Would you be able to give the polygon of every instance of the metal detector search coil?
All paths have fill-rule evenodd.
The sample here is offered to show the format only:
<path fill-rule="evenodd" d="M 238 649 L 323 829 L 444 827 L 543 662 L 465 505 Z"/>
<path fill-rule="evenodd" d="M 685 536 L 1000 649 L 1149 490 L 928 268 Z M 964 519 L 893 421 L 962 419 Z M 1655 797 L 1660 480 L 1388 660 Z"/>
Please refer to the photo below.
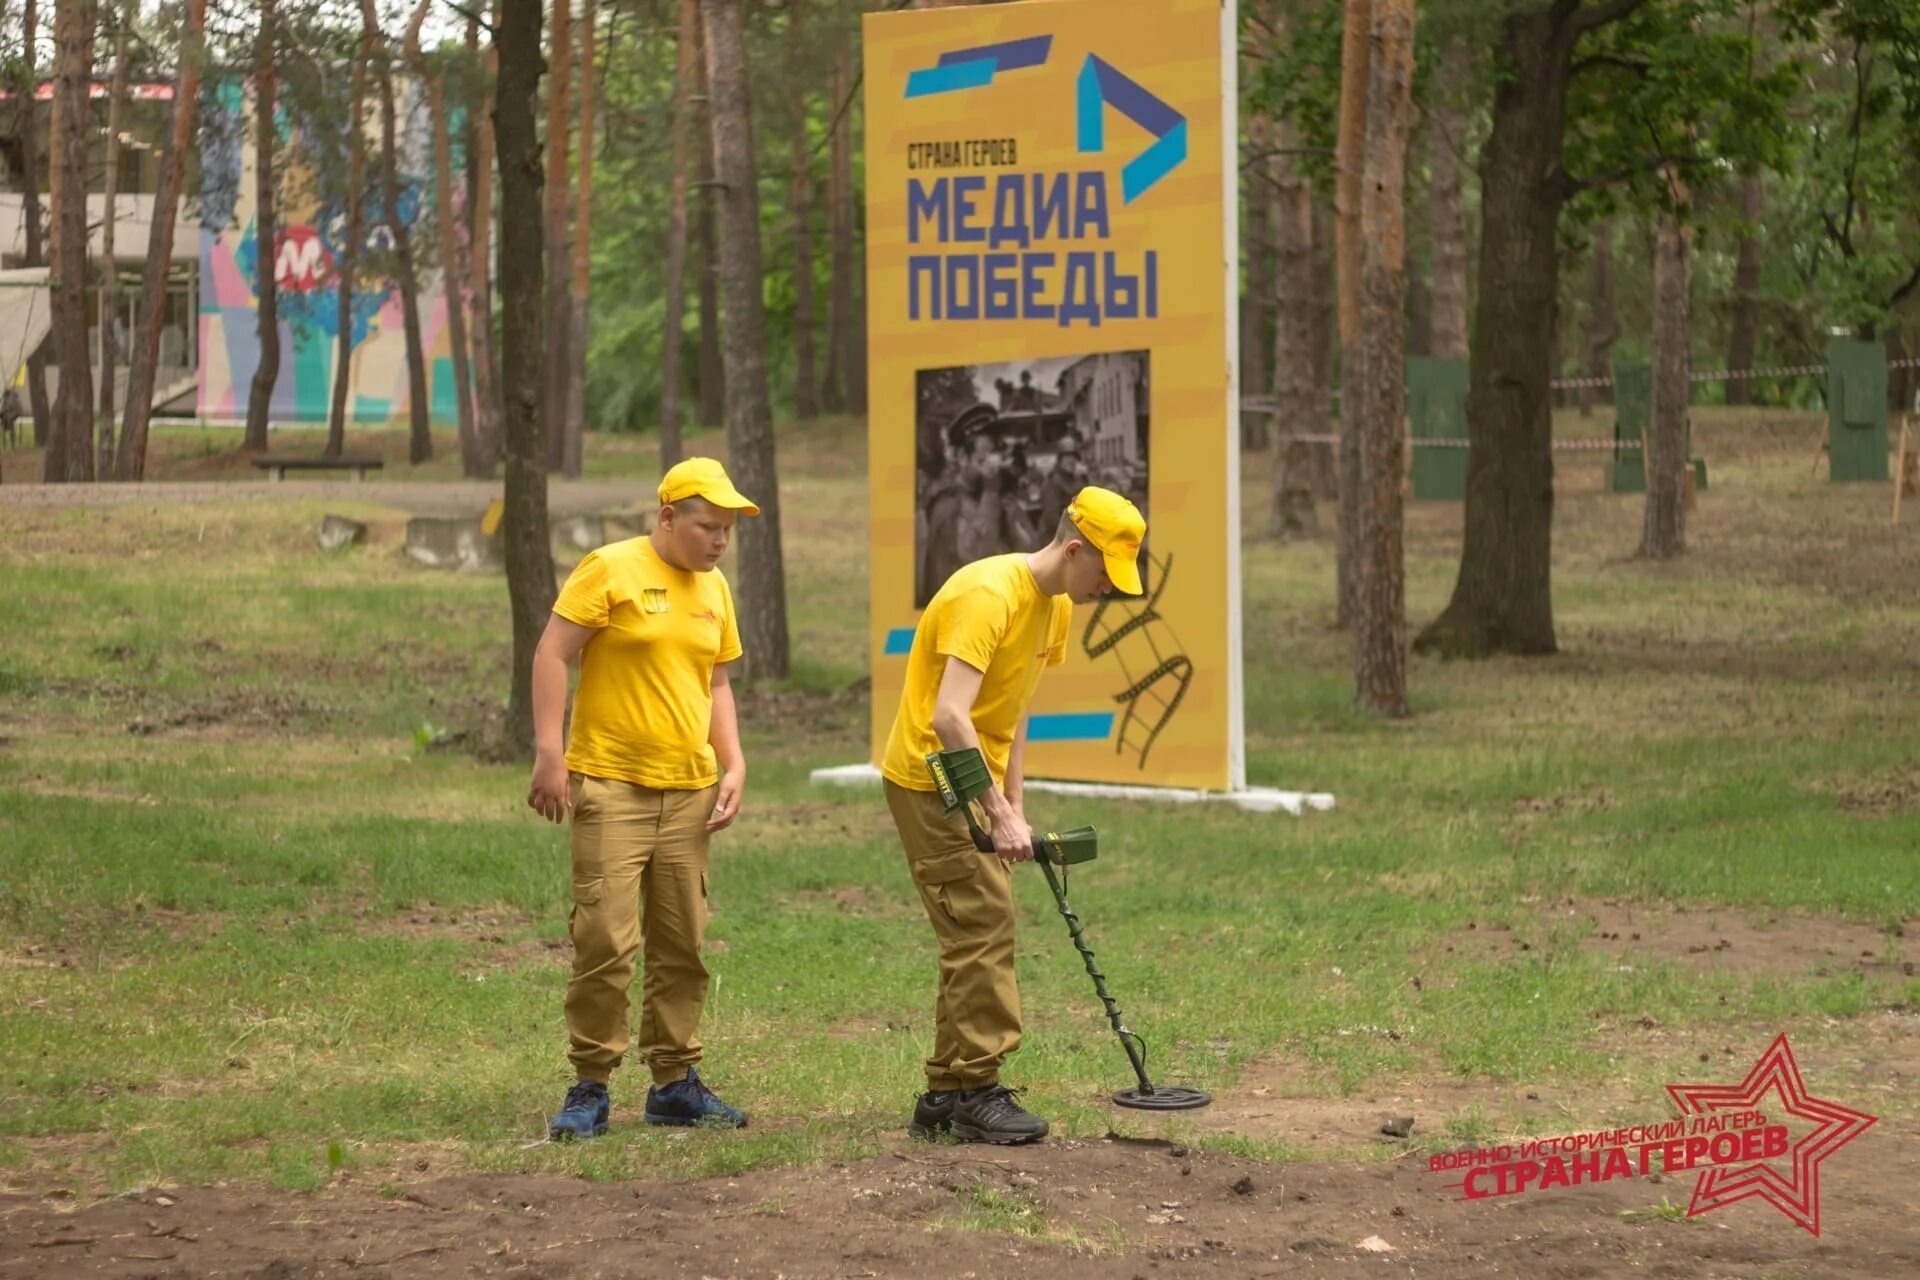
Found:
<path fill-rule="evenodd" d="M 1097 855 L 1097 831 L 1089 825 L 1064 832 L 1049 832 L 1035 837 L 1035 859 L 1045 876 L 1074 946 L 1081 956 L 1110 1023 L 1127 1054 L 1137 1078 L 1137 1086 L 1111 1095 L 1115 1104 L 1132 1109 L 1162 1111 L 1188 1110 L 1207 1106 L 1212 1100 L 1207 1092 L 1179 1086 L 1154 1086 L 1146 1075 L 1146 1046 L 1143 1038 L 1125 1026 L 1119 1008 L 1106 988 L 1105 977 L 1084 937 L 1084 928 L 1066 899 L 1065 868 L 1094 860 Z M 924 758 L 947 815 L 963 813 L 975 848 L 983 853 L 994 853 L 994 844 L 975 817 L 970 804 L 992 787 L 992 777 L 978 748 L 930 753 Z"/>

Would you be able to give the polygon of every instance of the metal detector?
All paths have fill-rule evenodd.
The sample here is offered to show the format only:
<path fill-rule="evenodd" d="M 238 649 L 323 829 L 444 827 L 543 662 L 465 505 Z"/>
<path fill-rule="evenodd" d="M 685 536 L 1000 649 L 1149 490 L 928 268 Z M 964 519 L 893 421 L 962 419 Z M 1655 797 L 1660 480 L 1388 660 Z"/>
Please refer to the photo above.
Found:
<path fill-rule="evenodd" d="M 1034 833 L 1035 860 L 1042 870 L 1073 943 L 1080 954 L 1113 1029 L 1126 1052 L 1139 1084 L 1111 1095 L 1118 1106 L 1149 1111 L 1175 1111 L 1197 1109 L 1209 1105 L 1212 1097 L 1204 1091 L 1180 1086 L 1154 1085 L 1147 1076 L 1145 1062 L 1147 1054 L 1145 1040 L 1125 1025 L 1120 1010 L 1106 988 L 1105 977 L 1084 937 L 1083 925 L 1070 907 L 1066 894 L 1067 867 L 1094 860 L 1097 854 L 1097 832 L 1089 825 L 1063 832 Z M 973 802 L 992 787 L 992 779 L 982 754 L 977 748 L 929 753 L 925 762 L 938 790 L 945 814 L 963 813 L 976 849 L 991 855 L 996 848 L 973 811 Z"/>

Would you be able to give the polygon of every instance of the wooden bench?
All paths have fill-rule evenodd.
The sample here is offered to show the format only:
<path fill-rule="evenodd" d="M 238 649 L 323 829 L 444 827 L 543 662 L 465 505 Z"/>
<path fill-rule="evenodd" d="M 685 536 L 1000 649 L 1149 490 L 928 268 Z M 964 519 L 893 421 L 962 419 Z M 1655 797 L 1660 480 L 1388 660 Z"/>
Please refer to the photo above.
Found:
<path fill-rule="evenodd" d="M 254 467 L 268 472 L 270 481 L 283 482 L 288 471 L 331 471 L 352 470 L 356 480 L 365 480 L 367 472 L 382 469 L 384 464 L 381 460 L 360 458 L 257 458 L 251 463 Z"/>

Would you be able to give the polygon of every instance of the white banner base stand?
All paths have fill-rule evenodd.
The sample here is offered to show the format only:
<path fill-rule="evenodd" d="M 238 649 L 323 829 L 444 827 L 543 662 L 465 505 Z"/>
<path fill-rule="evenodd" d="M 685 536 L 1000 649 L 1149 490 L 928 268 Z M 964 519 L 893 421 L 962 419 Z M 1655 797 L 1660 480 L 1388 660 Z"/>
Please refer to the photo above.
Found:
<path fill-rule="evenodd" d="M 1309 810 L 1330 811 L 1336 806 L 1333 794 L 1311 793 L 1256 787 L 1233 791 L 1214 791 L 1119 784 L 1066 782 L 1030 778 L 1024 783 L 1027 791 L 1091 798 L 1187 803 L 1230 803 L 1246 811 L 1262 813 L 1282 811 L 1298 816 Z M 869 763 L 864 763 L 811 770 L 810 783 L 816 786 L 878 786 L 883 778 L 878 768 Z"/>

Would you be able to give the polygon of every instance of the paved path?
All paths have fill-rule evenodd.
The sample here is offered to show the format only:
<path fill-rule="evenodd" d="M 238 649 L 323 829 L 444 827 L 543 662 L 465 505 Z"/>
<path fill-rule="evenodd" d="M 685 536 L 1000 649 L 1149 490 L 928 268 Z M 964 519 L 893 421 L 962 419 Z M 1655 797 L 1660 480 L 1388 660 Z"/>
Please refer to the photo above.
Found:
<path fill-rule="evenodd" d="M 445 482 L 321 480 L 290 480 L 278 483 L 267 481 L 63 485 L 21 484 L 0 485 L 0 507 L 94 507 L 264 501 L 334 504 L 375 504 L 414 514 L 479 514 L 502 492 L 502 482 L 449 481 Z M 653 494 L 639 481 L 551 481 L 548 486 L 550 514 L 563 515 L 650 508 Z"/>

